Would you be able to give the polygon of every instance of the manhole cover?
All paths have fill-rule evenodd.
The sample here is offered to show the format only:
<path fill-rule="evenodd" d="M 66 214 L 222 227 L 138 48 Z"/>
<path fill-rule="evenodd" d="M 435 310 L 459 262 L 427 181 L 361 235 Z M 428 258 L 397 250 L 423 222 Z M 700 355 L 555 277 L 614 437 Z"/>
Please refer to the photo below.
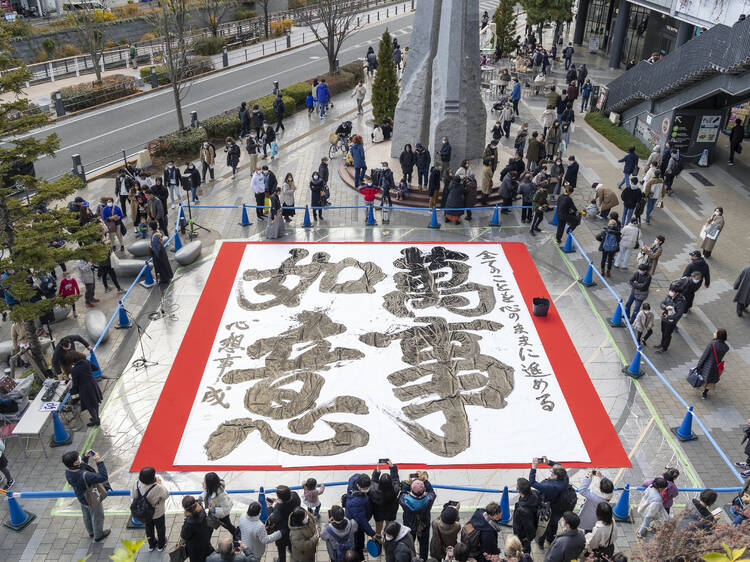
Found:
<path fill-rule="evenodd" d="M 714 186 L 714 184 L 708 180 L 705 176 L 698 172 L 690 172 L 690 174 L 705 186 Z"/>

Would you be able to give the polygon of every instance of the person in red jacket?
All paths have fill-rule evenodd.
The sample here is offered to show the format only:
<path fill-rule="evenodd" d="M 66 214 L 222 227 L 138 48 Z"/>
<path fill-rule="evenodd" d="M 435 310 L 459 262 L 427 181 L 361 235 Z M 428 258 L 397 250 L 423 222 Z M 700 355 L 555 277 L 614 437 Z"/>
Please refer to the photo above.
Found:
<path fill-rule="evenodd" d="M 59 291 L 59 295 L 65 297 L 75 295 L 80 295 L 80 290 L 76 280 L 71 276 L 73 275 L 67 272 L 65 276 L 61 281 Z M 74 317 L 78 317 L 76 310 L 75 303 L 72 303 L 72 308 Z"/>
<path fill-rule="evenodd" d="M 372 186 L 366 184 L 358 188 L 358 191 L 364 195 L 364 199 L 368 207 L 367 212 L 365 216 L 365 221 L 367 221 L 370 211 L 374 204 L 375 196 L 382 191 L 379 187 Z"/>

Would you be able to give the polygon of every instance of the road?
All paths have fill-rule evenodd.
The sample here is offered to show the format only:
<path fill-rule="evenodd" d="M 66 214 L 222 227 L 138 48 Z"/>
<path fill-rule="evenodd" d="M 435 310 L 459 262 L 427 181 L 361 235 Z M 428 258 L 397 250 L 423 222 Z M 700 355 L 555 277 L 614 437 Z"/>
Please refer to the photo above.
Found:
<path fill-rule="evenodd" d="M 42 158 L 35 163 L 37 176 L 51 178 L 70 170 L 72 166 L 71 155 L 80 154 L 86 170 L 116 161 L 122 150 L 131 154 L 144 147 L 147 142 L 177 128 L 177 121 L 171 87 L 53 123 L 30 134 L 38 139 L 53 132 L 61 138 L 61 146 L 54 158 Z M 315 44 L 286 53 L 272 56 L 253 63 L 232 68 L 198 79 L 191 84 L 182 104 L 185 122 L 189 124 L 190 112 L 197 111 L 199 118 L 206 118 L 237 107 L 242 102 L 271 93 L 274 79 L 283 87 L 328 72 L 328 63 L 322 46 Z M 387 23 L 373 24 L 357 31 L 346 40 L 339 54 L 340 63 L 345 64 L 363 58 L 369 45 L 375 46 L 386 27 L 398 38 L 403 47 L 408 45 L 414 13 L 389 19 Z"/>
<path fill-rule="evenodd" d="M 72 169 L 72 155 L 80 154 L 86 171 L 114 163 L 121 158 L 123 149 L 128 156 L 146 147 L 147 142 L 178 128 L 172 90 L 166 88 L 63 120 L 26 134 L 40 139 L 53 131 L 61 138 L 61 144 L 55 158 L 43 158 L 34 163 L 38 177 L 53 178 Z M 274 79 L 283 87 L 327 72 L 328 64 L 323 48 L 318 43 L 212 74 L 192 82 L 182 103 L 185 122 L 189 123 L 191 111 L 197 111 L 200 120 L 239 107 L 239 103 L 271 93 Z M 364 58 L 368 45 L 376 49 L 380 38 L 386 28 L 399 39 L 402 47 L 408 46 L 412 29 L 413 11 L 384 21 L 367 25 L 352 34 L 344 43 L 339 53 L 341 65 Z M 480 0 L 480 10 L 493 12 L 498 0 Z"/>

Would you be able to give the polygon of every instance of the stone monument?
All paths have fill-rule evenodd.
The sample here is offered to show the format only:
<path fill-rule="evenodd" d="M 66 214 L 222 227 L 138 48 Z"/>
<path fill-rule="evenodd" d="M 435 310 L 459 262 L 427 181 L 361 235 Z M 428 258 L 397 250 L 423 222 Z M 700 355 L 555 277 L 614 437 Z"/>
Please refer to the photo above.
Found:
<path fill-rule="evenodd" d="M 443 136 L 448 137 L 452 147 L 451 167 L 458 167 L 460 160 L 480 158 L 484 149 L 486 129 L 486 110 L 480 92 L 481 80 L 479 35 L 480 21 L 478 0 L 433 0 L 418 2 L 416 10 L 411 44 L 395 114 L 391 156 L 398 158 L 405 144 L 420 142 L 431 151 L 433 162 Z"/>

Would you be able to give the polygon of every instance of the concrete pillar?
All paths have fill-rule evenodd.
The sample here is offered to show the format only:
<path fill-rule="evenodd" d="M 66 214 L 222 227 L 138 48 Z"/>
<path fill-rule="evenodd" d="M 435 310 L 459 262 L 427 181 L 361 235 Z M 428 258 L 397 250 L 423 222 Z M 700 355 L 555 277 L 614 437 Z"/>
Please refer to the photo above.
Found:
<path fill-rule="evenodd" d="M 585 25 L 589 4 L 589 0 L 579 0 L 577 13 L 576 16 L 573 41 L 575 46 L 579 46 L 583 44 Z"/>
<path fill-rule="evenodd" d="M 628 25 L 630 10 L 630 3 L 626 0 L 620 0 L 616 20 L 614 33 L 610 49 L 609 68 L 619 68 L 620 62 Z"/>
<path fill-rule="evenodd" d="M 687 22 L 682 21 L 679 26 L 676 41 L 676 46 L 678 47 L 682 45 L 694 37 L 694 26 Z"/>

